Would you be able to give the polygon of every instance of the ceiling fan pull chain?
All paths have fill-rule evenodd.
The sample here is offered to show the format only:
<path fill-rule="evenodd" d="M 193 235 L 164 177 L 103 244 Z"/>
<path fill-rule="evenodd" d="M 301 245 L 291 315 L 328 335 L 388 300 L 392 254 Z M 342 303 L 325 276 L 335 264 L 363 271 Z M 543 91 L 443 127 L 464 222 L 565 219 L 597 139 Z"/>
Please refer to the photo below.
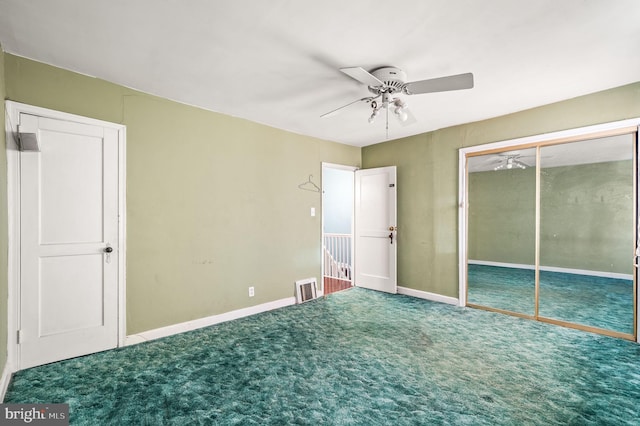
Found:
<path fill-rule="evenodd" d="M 386 104 L 386 109 L 385 107 L 386 113 L 386 139 L 389 139 L 389 106 L 387 102 Z"/>

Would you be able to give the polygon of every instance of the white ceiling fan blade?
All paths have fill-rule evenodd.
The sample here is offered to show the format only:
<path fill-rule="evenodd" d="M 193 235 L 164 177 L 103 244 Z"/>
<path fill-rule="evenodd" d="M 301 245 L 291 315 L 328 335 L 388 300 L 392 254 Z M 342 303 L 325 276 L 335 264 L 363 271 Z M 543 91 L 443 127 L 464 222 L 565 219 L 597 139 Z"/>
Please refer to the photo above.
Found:
<path fill-rule="evenodd" d="M 405 83 L 403 90 L 408 95 L 428 93 L 457 90 L 469 89 L 474 87 L 473 73 L 467 73 L 463 74 L 455 75 L 450 76 Z"/>
<path fill-rule="evenodd" d="M 319 117 L 322 118 L 326 118 L 335 115 L 341 111 L 342 110 L 356 103 L 361 102 L 368 102 L 374 99 L 376 97 L 364 97 L 366 98 L 359 99 L 349 103 L 331 111 L 324 114 Z"/>
<path fill-rule="evenodd" d="M 360 67 L 348 67 L 346 68 L 340 68 L 340 71 L 346 74 L 356 80 L 368 86 L 381 86 L 385 84 L 367 71 Z"/>

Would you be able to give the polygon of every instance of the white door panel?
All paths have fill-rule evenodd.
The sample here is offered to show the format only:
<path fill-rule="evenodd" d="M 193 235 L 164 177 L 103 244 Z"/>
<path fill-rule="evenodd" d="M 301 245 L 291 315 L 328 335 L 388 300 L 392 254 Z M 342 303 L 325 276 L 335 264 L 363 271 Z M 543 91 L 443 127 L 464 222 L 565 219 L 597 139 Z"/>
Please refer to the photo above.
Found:
<path fill-rule="evenodd" d="M 48 244 L 94 242 L 103 242 L 103 187 L 102 183 L 103 169 L 102 165 L 103 147 L 103 137 L 90 137 L 78 135 L 40 131 L 40 137 L 47 142 L 42 147 L 42 152 L 36 155 L 40 156 L 41 214 L 41 243 Z M 70 188 L 60 192 L 59 188 Z M 82 186 L 77 184 L 83 182 Z"/>
<path fill-rule="evenodd" d="M 397 293 L 396 265 L 397 261 L 397 244 L 396 237 L 397 233 L 396 212 L 396 166 L 361 170 L 356 171 L 355 185 L 355 285 L 366 288 L 392 293 Z"/>
<path fill-rule="evenodd" d="M 20 159 L 20 277 L 20 369 L 116 347 L 118 342 L 118 149 L 118 133 L 115 129 L 46 118 L 22 113 L 20 117 L 20 132 L 37 133 L 41 152 L 20 152 Z M 113 253 L 104 253 L 107 246 L 112 247 Z"/>
<path fill-rule="evenodd" d="M 82 256 L 71 256 L 41 257 L 39 270 L 41 274 L 39 295 L 40 299 L 40 336 L 48 336 L 86 328 L 104 325 L 103 310 L 104 300 L 102 275 L 94 272 L 102 270 L 103 254 L 91 254 Z M 73 293 L 75 298 L 68 298 L 68 293 Z M 80 304 L 75 302 L 82 299 Z"/>

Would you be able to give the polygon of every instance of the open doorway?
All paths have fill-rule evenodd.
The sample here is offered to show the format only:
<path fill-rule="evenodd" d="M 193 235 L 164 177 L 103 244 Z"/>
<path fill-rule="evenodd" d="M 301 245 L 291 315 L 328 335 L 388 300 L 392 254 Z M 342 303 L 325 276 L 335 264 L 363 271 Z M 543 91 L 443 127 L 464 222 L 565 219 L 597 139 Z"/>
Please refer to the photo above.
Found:
<path fill-rule="evenodd" d="M 353 238 L 354 216 L 354 175 L 355 167 L 323 163 L 322 168 L 322 213 L 323 233 L 322 237 L 323 281 L 323 294 L 328 294 L 350 288 L 353 284 Z"/>

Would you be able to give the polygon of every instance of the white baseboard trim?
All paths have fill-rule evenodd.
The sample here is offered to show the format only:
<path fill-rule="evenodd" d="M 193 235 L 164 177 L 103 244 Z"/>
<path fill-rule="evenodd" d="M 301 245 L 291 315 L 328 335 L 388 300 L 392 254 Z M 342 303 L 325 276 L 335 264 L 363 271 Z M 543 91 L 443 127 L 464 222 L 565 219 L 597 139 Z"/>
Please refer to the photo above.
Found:
<path fill-rule="evenodd" d="M 539 270 L 543 271 L 554 272 L 601 277 L 628 280 L 633 280 L 633 275 L 620 273 L 600 271 L 567 268 L 548 266 L 541 266 Z M 508 268 L 512 268 L 534 270 L 535 266 L 533 265 L 519 264 L 485 261 L 475 260 L 468 260 L 468 264 L 503 267 Z"/>
<path fill-rule="evenodd" d="M 398 294 L 401 294 L 432 301 L 454 305 L 458 306 L 459 302 L 458 298 L 451 297 L 429 292 L 398 286 L 397 289 Z"/>
<path fill-rule="evenodd" d="M 574 269 L 547 266 L 543 266 L 539 269 L 542 271 L 555 272 L 583 275 L 601 277 L 619 279 L 629 280 L 633 280 L 633 274 L 627 274 L 611 272 Z"/>
<path fill-rule="evenodd" d="M 296 304 L 296 297 L 281 299 L 254 306 L 194 320 L 146 331 L 125 337 L 125 346 L 132 345 L 173 335 L 233 320 L 276 309 Z"/>
<path fill-rule="evenodd" d="M 4 402 L 5 396 L 12 377 L 13 371 L 8 362 L 7 362 L 3 370 L 2 375 L 0 378 L 0 402 Z"/>
<path fill-rule="evenodd" d="M 509 263 L 499 262 L 487 261 L 477 260 L 468 260 L 467 263 L 477 265 L 490 266 L 521 269 L 534 270 L 536 265 L 522 264 Z"/>

